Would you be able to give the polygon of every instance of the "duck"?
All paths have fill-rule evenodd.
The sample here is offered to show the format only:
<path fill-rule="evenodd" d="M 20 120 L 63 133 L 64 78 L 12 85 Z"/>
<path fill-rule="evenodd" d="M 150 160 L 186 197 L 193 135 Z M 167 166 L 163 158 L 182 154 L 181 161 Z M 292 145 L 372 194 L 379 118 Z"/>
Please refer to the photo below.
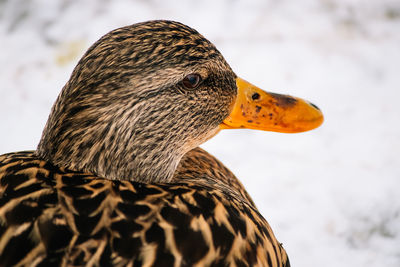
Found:
<path fill-rule="evenodd" d="M 303 99 L 264 91 L 237 76 L 214 45 L 197 31 L 179 22 L 163 20 L 153 20 L 118 28 L 104 35 L 89 48 L 77 64 L 54 104 L 36 150 L 7 153 L 0 156 L 0 266 L 260 266 L 290 266 L 287 253 L 241 183 L 229 169 L 199 146 L 222 130 L 243 128 L 288 133 L 304 132 L 318 127 L 323 122 L 323 115 L 318 107 Z"/>

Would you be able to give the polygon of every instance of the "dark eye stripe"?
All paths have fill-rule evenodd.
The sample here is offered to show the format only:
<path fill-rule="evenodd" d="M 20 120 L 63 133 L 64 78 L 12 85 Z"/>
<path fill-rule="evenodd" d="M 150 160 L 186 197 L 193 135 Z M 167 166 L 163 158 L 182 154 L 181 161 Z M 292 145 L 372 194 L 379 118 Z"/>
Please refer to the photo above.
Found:
<path fill-rule="evenodd" d="M 186 76 L 182 81 L 183 86 L 187 89 L 194 89 L 200 84 L 201 80 L 201 76 L 198 74 L 190 74 Z"/>

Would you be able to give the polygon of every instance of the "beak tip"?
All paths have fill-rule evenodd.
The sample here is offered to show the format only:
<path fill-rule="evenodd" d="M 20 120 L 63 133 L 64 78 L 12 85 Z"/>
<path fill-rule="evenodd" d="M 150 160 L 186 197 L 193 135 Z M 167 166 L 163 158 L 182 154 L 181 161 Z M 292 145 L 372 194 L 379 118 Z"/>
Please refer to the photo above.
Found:
<path fill-rule="evenodd" d="M 314 104 L 310 102 L 309 103 L 310 105 L 316 109 L 316 110 L 321 111 L 319 107 Z M 321 115 L 322 117 L 322 114 Z"/>

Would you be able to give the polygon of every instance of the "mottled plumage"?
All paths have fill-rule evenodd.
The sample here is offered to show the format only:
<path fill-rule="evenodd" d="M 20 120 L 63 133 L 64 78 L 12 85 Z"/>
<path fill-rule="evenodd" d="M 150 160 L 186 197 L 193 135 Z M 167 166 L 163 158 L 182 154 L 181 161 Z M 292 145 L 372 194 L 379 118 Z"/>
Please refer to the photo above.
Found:
<path fill-rule="evenodd" d="M 276 239 L 266 221 L 259 213 L 238 181 L 223 165 L 210 155 L 198 148 L 187 154 L 180 165 L 176 176 L 170 184 L 148 184 L 125 180 L 121 181 L 99 178 L 91 174 L 80 173 L 57 167 L 34 156 L 32 152 L 22 152 L 0 156 L 0 191 L 2 195 L 0 202 L 0 237 L 0 262 L 2 266 L 21 265 L 36 265 L 47 264 L 53 266 L 91 265 L 98 266 L 281 266 L 288 266 L 286 253 Z M 212 181 L 203 172 L 203 161 L 218 172 Z"/>
<path fill-rule="evenodd" d="M 117 29 L 105 35 L 90 48 L 78 63 L 71 76 L 54 105 L 36 153 L 43 158 L 59 166 L 66 166 L 71 169 L 89 171 L 103 177 L 114 179 L 133 179 L 143 181 L 167 181 L 171 178 L 180 159 L 185 153 L 207 140 L 219 131 L 218 126 L 228 114 L 236 92 L 235 75 L 216 48 L 196 31 L 180 23 L 163 21 L 151 21 Z M 203 78 L 202 84 L 195 90 L 187 91 L 180 82 L 189 73 L 199 73 Z"/>
<path fill-rule="evenodd" d="M 216 48 L 196 31 L 180 23 L 168 21 L 150 21 L 117 29 L 105 35 L 90 48 L 78 63 L 55 103 L 36 151 L 16 152 L 0 156 L 0 266 L 238 266 L 289 266 L 287 255 L 240 182 L 223 164 L 198 146 L 225 128 L 249 128 L 290 132 L 307 130 L 317 127 L 322 121 L 322 115 L 316 107 L 300 99 L 266 93 L 237 77 Z M 285 116 L 291 111 L 295 112 L 294 116 Z"/>

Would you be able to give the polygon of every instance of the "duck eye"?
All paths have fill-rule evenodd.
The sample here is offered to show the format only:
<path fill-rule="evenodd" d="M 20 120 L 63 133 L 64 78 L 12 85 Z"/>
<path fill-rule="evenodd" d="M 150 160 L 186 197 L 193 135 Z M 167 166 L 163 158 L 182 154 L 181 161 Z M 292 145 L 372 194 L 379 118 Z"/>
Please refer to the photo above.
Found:
<path fill-rule="evenodd" d="M 190 74 L 186 76 L 182 81 L 183 86 L 187 89 L 194 89 L 200 84 L 201 80 L 201 76 L 198 74 Z"/>

